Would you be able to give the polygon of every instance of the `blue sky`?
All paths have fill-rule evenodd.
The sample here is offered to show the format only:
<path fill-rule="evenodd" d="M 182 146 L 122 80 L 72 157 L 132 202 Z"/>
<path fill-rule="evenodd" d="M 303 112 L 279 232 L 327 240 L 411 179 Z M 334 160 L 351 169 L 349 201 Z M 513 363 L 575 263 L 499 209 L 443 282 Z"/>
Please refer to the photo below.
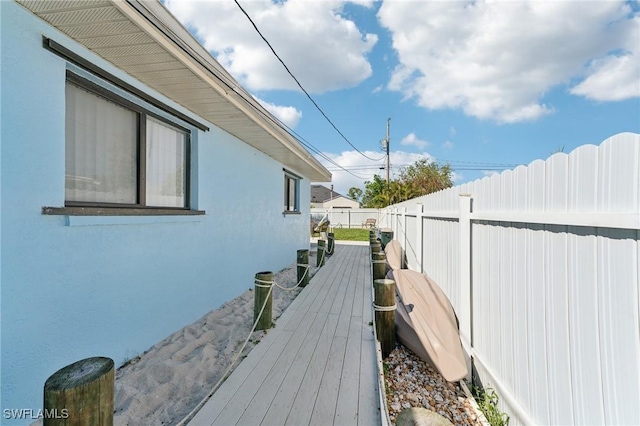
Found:
<path fill-rule="evenodd" d="M 360 187 L 376 173 L 384 175 L 380 142 L 385 136 L 387 118 L 391 118 L 391 172 L 424 157 L 453 165 L 456 184 L 473 180 L 506 168 L 546 158 L 562 148 L 566 153 L 583 144 L 597 144 L 617 133 L 629 131 L 640 133 L 640 2 L 580 1 L 382 1 L 290 0 L 286 1 L 238 0 L 285 63 L 335 125 L 357 149 L 378 162 L 367 159 L 351 147 L 325 119 L 280 64 L 233 0 L 208 1 L 166 0 L 165 5 L 236 79 L 269 109 L 306 141 L 352 174 L 317 156 L 333 174 L 335 190 L 344 194 L 352 186 Z"/>

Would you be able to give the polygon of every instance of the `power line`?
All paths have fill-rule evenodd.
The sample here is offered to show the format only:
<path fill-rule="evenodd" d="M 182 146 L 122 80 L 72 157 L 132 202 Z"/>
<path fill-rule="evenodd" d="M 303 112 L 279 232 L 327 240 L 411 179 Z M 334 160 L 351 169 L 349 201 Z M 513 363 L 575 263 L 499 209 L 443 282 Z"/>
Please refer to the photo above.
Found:
<path fill-rule="evenodd" d="M 161 28 L 156 25 L 157 28 L 170 38 L 180 44 L 184 51 L 188 55 L 206 69 L 210 71 L 212 75 L 231 91 L 237 95 L 246 102 L 246 104 L 268 120 L 288 131 L 290 135 L 298 139 L 301 145 L 317 154 L 328 162 L 359 179 L 368 179 L 368 177 L 359 176 L 346 169 L 316 148 L 278 118 L 268 112 L 264 106 L 260 109 L 246 96 L 252 96 L 246 90 L 242 89 L 233 78 L 222 73 L 217 69 L 210 67 L 208 60 L 201 55 L 196 51 L 185 46 L 178 42 L 180 38 L 176 33 L 167 28 Z M 145 7 L 148 13 L 154 13 Z"/>
<path fill-rule="evenodd" d="M 346 142 L 362 156 L 372 161 L 380 161 L 383 157 L 379 159 L 375 159 L 368 156 L 362 152 L 354 145 L 347 138 L 337 127 L 316 102 L 293 74 L 288 67 L 276 52 L 268 40 L 266 39 L 252 19 L 237 0 L 233 0 L 250 22 L 256 31 L 267 45 L 275 56 L 283 66 L 287 72 L 293 79 L 299 87 L 316 108 L 336 131 Z"/>

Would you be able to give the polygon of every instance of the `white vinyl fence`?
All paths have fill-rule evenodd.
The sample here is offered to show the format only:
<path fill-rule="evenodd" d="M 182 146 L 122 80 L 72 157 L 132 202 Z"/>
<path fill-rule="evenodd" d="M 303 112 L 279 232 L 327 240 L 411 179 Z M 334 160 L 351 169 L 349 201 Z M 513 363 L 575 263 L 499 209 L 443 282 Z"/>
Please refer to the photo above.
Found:
<path fill-rule="evenodd" d="M 343 228 L 362 228 L 367 219 L 376 219 L 376 227 L 383 219 L 387 212 L 379 209 L 359 209 L 337 208 L 311 208 L 311 217 L 317 222 L 327 213 L 332 227 Z"/>
<path fill-rule="evenodd" d="M 435 279 L 449 297 L 459 318 L 463 347 L 472 358 L 479 382 L 498 391 L 501 409 L 510 415 L 512 424 L 582 424 L 639 425 L 640 418 L 640 134 L 623 133 L 609 138 L 598 147 L 591 145 L 582 146 L 569 154 L 559 153 L 544 161 L 535 161 L 529 165 L 392 206 L 381 226 L 391 227 L 406 250 L 408 267 L 425 273 Z"/>

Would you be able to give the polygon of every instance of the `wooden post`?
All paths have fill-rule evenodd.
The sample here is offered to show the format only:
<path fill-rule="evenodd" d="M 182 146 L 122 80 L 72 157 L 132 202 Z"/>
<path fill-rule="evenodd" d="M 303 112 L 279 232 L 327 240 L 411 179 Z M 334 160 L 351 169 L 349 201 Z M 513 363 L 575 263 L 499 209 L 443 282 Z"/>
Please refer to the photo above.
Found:
<path fill-rule="evenodd" d="M 297 252 L 297 282 L 300 283 L 300 287 L 305 287 L 309 282 L 309 278 L 310 273 L 309 268 L 309 249 L 298 249 Z"/>
<path fill-rule="evenodd" d="M 114 360 L 104 357 L 93 357 L 78 361 L 59 370 L 47 379 L 44 386 L 44 409 L 46 414 L 43 420 L 44 426 L 83 425 L 109 426 L 113 425 L 114 402 Z"/>
<path fill-rule="evenodd" d="M 255 278 L 254 317 L 254 322 L 258 321 L 255 330 L 266 330 L 272 327 L 272 293 L 270 290 L 273 284 L 273 273 L 270 271 L 256 273 Z M 260 313 L 262 309 L 262 316 Z"/>
<path fill-rule="evenodd" d="M 374 304 L 375 318 L 377 338 L 381 345 L 383 359 L 385 358 L 392 352 L 395 347 L 395 311 L 396 307 L 395 288 L 395 281 L 386 279 L 379 279 L 374 281 Z"/>
<path fill-rule="evenodd" d="M 334 233 L 332 232 L 328 234 L 327 247 L 327 251 L 326 255 L 331 257 L 334 252 L 335 244 L 334 237 Z"/>
<path fill-rule="evenodd" d="M 384 279 L 386 275 L 386 256 L 384 252 L 372 253 L 373 275 L 373 280 L 380 279 Z"/>
<path fill-rule="evenodd" d="M 317 245 L 317 249 L 316 266 L 319 267 L 324 266 L 326 258 L 325 251 L 325 241 L 323 240 L 318 240 Z"/>
<path fill-rule="evenodd" d="M 378 242 L 370 244 L 371 250 L 371 255 L 373 259 L 373 253 L 377 253 L 381 252 L 381 246 L 380 242 Z"/>

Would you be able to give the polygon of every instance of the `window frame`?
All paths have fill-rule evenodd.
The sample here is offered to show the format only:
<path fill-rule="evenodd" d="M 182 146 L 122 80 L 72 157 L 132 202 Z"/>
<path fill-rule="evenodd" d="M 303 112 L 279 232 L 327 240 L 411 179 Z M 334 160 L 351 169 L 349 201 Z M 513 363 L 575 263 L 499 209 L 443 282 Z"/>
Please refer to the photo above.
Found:
<path fill-rule="evenodd" d="M 165 215 L 167 211 L 187 212 L 191 211 L 191 139 L 191 130 L 152 111 L 144 106 L 125 98 L 114 92 L 67 69 L 66 74 L 65 85 L 72 84 L 95 95 L 136 113 L 137 117 L 136 160 L 137 169 L 136 178 L 136 203 L 132 204 L 120 203 L 77 201 L 68 201 L 65 194 L 65 207 L 76 214 L 90 214 L 92 208 L 100 210 L 94 213 L 98 214 L 102 211 L 116 212 L 120 209 L 130 209 L 149 212 L 163 211 Z M 146 206 L 146 182 L 147 164 L 146 151 L 147 147 L 146 134 L 146 126 L 148 116 L 175 129 L 185 135 L 185 160 L 184 183 L 184 206 L 180 207 L 170 206 Z M 50 208 L 46 211 L 58 211 L 54 208 Z M 128 212 L 135 214 L 141 214 L 138 212 Z"/>
<path fill-rule="evenodd" d="M 300 183 L 302 179 L 301 177 L 283 168 L 284 174 L 284 202 L 285 207 L 282 214 L 301 214 L 300 203 Z M 288 183 L 290 182 L 294 182 L 294 197 L 293 210 L 289 210 L 288 208 L 290 204 L 289 201 L 289 192 L 290 194 Z"/>

